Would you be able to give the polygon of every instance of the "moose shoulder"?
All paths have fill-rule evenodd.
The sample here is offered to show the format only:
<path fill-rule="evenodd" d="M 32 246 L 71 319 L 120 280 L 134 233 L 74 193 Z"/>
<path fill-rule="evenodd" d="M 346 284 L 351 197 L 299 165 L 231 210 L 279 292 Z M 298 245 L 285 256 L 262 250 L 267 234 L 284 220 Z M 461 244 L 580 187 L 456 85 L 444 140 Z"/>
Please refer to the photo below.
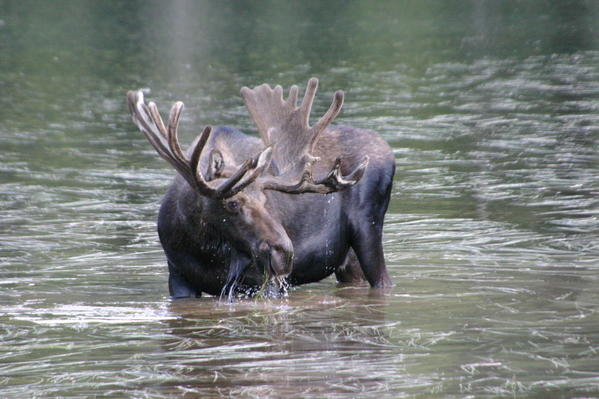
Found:
<path fill-rule="evenodd" d="M 340 282 L 367 281 L 373 287 L 386 287 L 392 284 L 385 265 L 382 243 L 382 227 L 390 196 L 395 164 L 393 153 L 384 140 L 375 132 L 348 126 L 330 126 L 342 107 L 344 94 L 338 90 L 328 111 L 313 126 L 309 126 L 309 118 L 318 83 L 314 77 L 309 82 L 301 104 L 297 106 L 298 86 L 291 86 L 287 100 L 280 86 L 261 85 L 253 89 L 243 88 L 241 92 L 249 112 L 258 129 L 259 138 L 246 135 L 235 129 L 223 127 L 207 127 L 184 154 L 176 136 L 183 104 L 179 102 L 172 107 L 167 126 L 162 120 L 155 104 L 151 102 L 146 105 L 141 92 L 128 92 L 128 105 L 134 121 L 160 155 L 179 172 L 165 195 L 159 214 L 158 233 L 168 261 L 170 294 L 174 297 L 198 296 L 202 293 L 231 296 L 237 293 L 254 293 L 266 285 L 278 286 L 283 281 L 295 285 L 318 281 L 334 273 Z"/>

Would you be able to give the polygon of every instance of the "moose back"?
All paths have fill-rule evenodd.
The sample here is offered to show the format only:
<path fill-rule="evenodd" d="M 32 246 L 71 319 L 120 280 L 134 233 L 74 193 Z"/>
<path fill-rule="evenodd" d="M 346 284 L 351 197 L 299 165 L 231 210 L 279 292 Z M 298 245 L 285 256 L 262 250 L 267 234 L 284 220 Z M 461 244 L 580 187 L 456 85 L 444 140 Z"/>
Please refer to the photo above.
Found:
<path fill-rule="evenodd" d="M 296 285 L 318 281 L 334 273 L 339 282 L 359 283 L 366 280 L 372 287 L 386 287 L 392 284 L 385 264 L 382 242 L 383 220 L 388 206 L 395 167 L 394 155 L 387 143 L 376 132 L 347 126 L 329 125 L 342 109 L 344 95 L 338 90 L 329 109 L 313 126 L 309 126 L 309 118 L 318 83 L 314 77 L 308 83 L 301 105 L 297 105 L 299 89 L 294 84 L 285 100 L 281 86 L 271 87 L 265 84 L 251 89 L 244 87 L 241 92 L 250 115 L 258 129 L 259 139 L 227 127 L 206 127 L 185 153 L 178 143 L 177 129 L 184 103 L 174 103 L 166 126 L 153 102 L 145 103 L 141 91 L 128 93 L 128 104 L 133 120 L 156 150 L 178 173 L 163 199 L 158 218 L 158 233 L 168 262 L 170 295 L 175 298 L 200 296 L 202 292 L 214 295 L 254 294 L 262 287 L 281 287 L 285 284 Z"/>

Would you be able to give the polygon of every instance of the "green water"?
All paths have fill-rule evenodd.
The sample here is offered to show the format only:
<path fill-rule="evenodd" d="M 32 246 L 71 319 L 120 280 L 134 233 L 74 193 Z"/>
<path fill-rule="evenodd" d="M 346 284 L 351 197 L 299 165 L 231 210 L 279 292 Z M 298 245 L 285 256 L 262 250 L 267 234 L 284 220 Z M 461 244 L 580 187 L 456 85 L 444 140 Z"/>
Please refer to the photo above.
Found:
<path fill-rule="evenodd" d="M 599 396 L 599 3 L 592 1 L 301 1 L 195 1 L 0 1 L 0 398 L 220 398 L 467 398 L 563 398 Z M 189 143 L 205 124 L 233 126 L 254 133 L 238 89 L 263 83 L 304 86 L 310 76 L 321 78 L 314 114 L 324 113 L 335 89 L 346 90 L 346 102 L 337 122 L 378 130 L 394 148 L 398 167 L 384 234 L 387 263 L 396 287 L 388 295 L 378 296 L 365 287 L 341 288 L 331 279 L 292 290 L 286 299 L 225 304 L 211 297 L 173 302 L 168 297 L 166 264 L 154 229 L 159 203 L 174 173 L 156 154 L 128 118 L 125 91 L 144 87 L 164 111 L 177 99 L 185 102 L 181 139 Z"/>

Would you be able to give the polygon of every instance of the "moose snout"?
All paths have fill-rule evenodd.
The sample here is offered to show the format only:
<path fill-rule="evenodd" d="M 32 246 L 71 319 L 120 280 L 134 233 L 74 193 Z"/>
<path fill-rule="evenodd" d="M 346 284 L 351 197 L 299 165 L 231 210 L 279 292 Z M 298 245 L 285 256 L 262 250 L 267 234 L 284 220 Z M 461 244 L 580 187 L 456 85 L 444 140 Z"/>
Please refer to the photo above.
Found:
<path fill-rule="evenodd" d="M 269 268 L 272 273 L 276 276 L 285 276 L 292 272 L 293 256 L 293 248 L 291 242 L 287 242 L 283 241 L 278 243 L 273 244 L 263 241 L 258 244 L 258 257 L 263 266 Z"/>

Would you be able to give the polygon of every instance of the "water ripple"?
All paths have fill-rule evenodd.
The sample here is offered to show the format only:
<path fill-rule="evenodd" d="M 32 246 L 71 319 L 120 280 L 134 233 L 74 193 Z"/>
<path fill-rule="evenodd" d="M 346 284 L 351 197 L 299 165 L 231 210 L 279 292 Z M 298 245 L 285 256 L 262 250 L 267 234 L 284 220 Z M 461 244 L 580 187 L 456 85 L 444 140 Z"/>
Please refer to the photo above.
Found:
<path fill-rule="evenodd" d="M 381 296 L 365 287 L 338 287 L 330 280 L 292 290 L 286 299 L 225 304 L 210 297 L 187 301 L 168 300 L 165 261 L 154 230 L 157 207 L 173 173 L 158 158 L 129 122 L 121 97 L 125 90 L 102 81 L 55 78 L 56 93 L 43 92 L 44 82 L 11 75 L 29 110 L 39 110 L 31 122 L 14 116 L 1 126 L 0 184 L 0 357 L 0 395 L 19 399 L 26 390 L 42 397 L 288 397 L 470 397 L 594 395 L 599 391 L 596 358 L 599 349 L 598 318 L 599 200 L 598 127 L 599 53 L 590 51 L 569 55 L 429 63 L 425 69 L 405 63 L 381 72 L 342 65 L 327 71 L 315 108 L 323 112 L 335 87 L 349 87 L 341 122 L 379 130 L 392 145 L 397 161 L 397 173 L 384 232 L 385 257 L 397 287 Z M 183 124 L 191 126 L 222 121 L 252 130 L 240 100 L 232 98 L 228 83 L 198 84 L 192 80 L 157 86 L 151 96 L 165 105 L 179 92 L 189 105 Z M 312 70 L 310 65 L 281 66 L 281 80 L 295 81 Z M 233 75 L 236 87 L 247 83 L 248 75 Z M 190 127 L 182 135 L 187 142 L 195 133 Z"/>

